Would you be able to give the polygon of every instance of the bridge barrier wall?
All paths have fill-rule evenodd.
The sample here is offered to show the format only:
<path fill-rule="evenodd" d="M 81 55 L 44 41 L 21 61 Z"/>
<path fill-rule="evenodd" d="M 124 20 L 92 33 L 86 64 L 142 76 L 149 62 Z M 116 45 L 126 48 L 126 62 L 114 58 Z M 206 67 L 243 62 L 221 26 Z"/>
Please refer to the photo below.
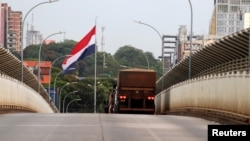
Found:
<path fill-rule="evenodd" d="M 9 108 L 7 109 L 11 110 L 11 108 L 15 108 L 12 110 L 18 110 L 22 111 L 23 110 L 32 112 L 43 113 L 54 113 L 53 109 L 52 109 L 48 103 L 44 98 L 31 88 L 17 80 L 5 75 L 1 74 L 0 77 L 0 109 L 2 109 Z"/>
<path fill-rule="evenodd" d="M 166 112 L 173 111 L 177 109 L 184 109 L 188 108 L 205 109 L 215 110 L 242 115 L 250 118 L 250 101 L 249 103 L 250 97 L 250 76 L 245 72 L 241 73 L 237 72 L 238 73 L 230 73 L 219 75 L 212 75 L 186 81 L 175 85 L 171 87 L 167 90 L 163 91 L 157 95 L 155 99 L 156 107 L 156 114 L 165 114 Z"/>

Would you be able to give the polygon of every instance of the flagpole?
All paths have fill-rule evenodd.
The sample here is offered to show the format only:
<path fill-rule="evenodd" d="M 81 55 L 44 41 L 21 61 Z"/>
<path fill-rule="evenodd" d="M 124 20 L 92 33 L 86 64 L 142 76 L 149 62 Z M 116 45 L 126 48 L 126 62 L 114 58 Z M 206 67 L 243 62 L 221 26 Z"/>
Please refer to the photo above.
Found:
<path fill-rule="evenodd" d="M 94 76 L 95 74 L 94 79 L 94 113 L 96 113 L 96 74 L 97 60 L 96 62 L 97 58 L 96 60 L 97 56 L 97 35 L 96 30 L 97 18 L 96 16 L 95 23 L 95 70 L 94 74 L 95 72 Z"/>

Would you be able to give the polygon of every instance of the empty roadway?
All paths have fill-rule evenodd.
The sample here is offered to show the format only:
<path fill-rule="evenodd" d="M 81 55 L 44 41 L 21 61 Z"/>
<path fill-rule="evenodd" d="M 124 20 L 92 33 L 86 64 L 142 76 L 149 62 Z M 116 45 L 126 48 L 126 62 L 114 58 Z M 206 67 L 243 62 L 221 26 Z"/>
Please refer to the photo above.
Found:
<path fill-rule="evenodd" d="M 25 113 L 18 114 L 4 114 L 0 115 L 0 141 L 139 141 L 184 141 L 207 141 L 207 125 L 212 124 L 218 124 L 214 122 L 192 117 L 163 115 L 151 115 L 119 114 L 82 114 L 78 113 L 72 114 L 47 114 Z"/>

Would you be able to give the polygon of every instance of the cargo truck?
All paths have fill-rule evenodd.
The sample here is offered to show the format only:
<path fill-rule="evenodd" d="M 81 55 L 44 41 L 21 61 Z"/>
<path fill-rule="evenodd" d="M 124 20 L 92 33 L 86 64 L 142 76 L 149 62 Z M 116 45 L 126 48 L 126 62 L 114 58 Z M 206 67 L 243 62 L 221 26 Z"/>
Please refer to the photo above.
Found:
<path fill-rule="evenodd" d="M 117 87 L 114 98 L 114 111 L 120 113 L 138 113 L 153 114 L 155 110 L 155 106 L 154 102 L 156 85 L 156 73 L 154 70 L 148 69 L 131 68 L 129 69 L 124 69 L 119 71 L 118 74 L 117 83 Z"/>

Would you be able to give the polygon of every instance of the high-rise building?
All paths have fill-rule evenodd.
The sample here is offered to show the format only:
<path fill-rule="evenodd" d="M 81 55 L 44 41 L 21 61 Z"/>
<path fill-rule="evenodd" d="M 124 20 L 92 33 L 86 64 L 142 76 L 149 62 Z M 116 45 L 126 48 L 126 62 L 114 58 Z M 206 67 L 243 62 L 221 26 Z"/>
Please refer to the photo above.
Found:
<path fill-rule="evenodd" d="M 31 25 L 31 29 L 27 30 L 26 37 L 26 46 L 35 45 L 41 44 L 43 39 L 42 38 L 42 33 L 41 35 L 40 31 L 34 30 L 34 27 L 32 23 Z"/>
<path fill-rule="evenodd" d="M 214 9 L 210 25 L 210 34 L 212 35 L 216 35 L 225 36 L 233 33 L 243 29 L 249 27 L 249 21 L 250 15 L 249 17 L 250 9 L 250 0 L 214 0 Z"/>
<path fill-rule="evenodd" d="M 8 23 L 7 40 L 7 48 L 13 50 L 20 52 L 21 50 L 21 43 L 22 33 L 21 29 L 22 29 L 21 25 L 22 21 L 22 13 L 18 11 L 11 11 L 11 8 L 10 10 L 8 19 Z"/>
<path fill-rule="evenodd" d="M 22 32 L 22 12 L 20 11 L 13 11 L 12 12 L 11 7 L 9 7 L 7 3 L 2 3 L 1 6 L 1 35 L 3 34 L 5 35 L 0 37 L 3 38 L 4 38 L 3 41 L 4 42 L 3 46 L 8 49 L 12 51 L 15 51 L 20 52 L 21 50 L 22 42 L 21 44 Z M 2 40 L 1 38 L 0 41 Z M 2 30 L 3 28 L 3 32 Z"/>
<path fill-rule="evenodd" d="M 250 27 L 250 12 L 246 13 L 244 13 L 242 18 L 244 22 L 243 23 L 243 28 L 247 28 Z"/>

